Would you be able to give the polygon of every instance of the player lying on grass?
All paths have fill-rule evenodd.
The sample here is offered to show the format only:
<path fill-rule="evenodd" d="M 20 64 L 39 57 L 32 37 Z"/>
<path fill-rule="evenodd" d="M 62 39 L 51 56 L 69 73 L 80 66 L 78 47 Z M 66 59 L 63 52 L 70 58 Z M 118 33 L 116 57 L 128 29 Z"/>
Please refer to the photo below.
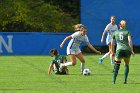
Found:
<path fill-rule="evenodd" d="M 55 49 L 51 49 L 50 52 L 50 56 L 55 58 L 52 60 L 48 70 L 48 76 L 49 74 L 50 76 L 52 69 L 55 74 L 60 74 L 65 75 L 63 74 L 68 74 L 68 70 L 66 66 L 60 71 L 59 69 L 60 67 L 61 62 L 62 63 L 66 63 L 67 59 L 66 60 L 66 56 L 59 55 L 57 49 L 53 48 Z"/>

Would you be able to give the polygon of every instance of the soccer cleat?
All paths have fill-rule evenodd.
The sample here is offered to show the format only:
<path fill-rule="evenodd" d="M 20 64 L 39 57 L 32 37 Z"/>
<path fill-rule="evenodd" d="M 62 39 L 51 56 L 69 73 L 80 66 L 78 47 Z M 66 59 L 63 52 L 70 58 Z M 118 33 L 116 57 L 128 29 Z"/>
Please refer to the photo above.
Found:
<path fill-rule="evenodd" d="M 113 84 L 115 84 L 115 81 L 113 81 Z"/>
<path fill-rule="evenodd" d="M 81 76 L 83 74 L 83 70 L 81 68 L 80 74 L 81 72 Z"/>
<path fill-rule="evenodd" d="M 99 63 L 102 64 L 103 60 L 102 58 L 99 58 Z"/>
<path fill-rule="evenodd" d="M 125 84 L 127 84 L 126 80 L 124 83 Z"/>

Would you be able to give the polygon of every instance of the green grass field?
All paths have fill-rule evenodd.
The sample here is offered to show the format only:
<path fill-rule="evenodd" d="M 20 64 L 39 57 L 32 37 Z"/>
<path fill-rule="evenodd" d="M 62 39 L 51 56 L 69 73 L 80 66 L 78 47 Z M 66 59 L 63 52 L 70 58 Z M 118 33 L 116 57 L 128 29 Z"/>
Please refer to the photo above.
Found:
<path fill-rule="evenodd" d="M 123 84 L 123 75 L 124 71 L 123 62 L 122 62 L 115 86 L 112 82 L 112 72 L 113 66 L 110 64 L 109 57 L 104 60 L 103 64 L 98 64 L 98 58 L 102 56 L 103 55 L 96 55 L 92 54 L 94 55 L 85 55 L 86 63 L 86 67 L 92 70 L 92 75 L 88 76 L 84 76 L 80 74 L 80 63 L 78 59 L 77 61 L 77 65 L 73 67 L 73 66 L 69 67 L 68 66 L 70 75 L 54 75 L 52 72 L 51 76 L 49 76 L 47 74 L 48 67 L 52 58 L 48 56 L 0 56 L 0 93 L 140 93 L 140 61 L 139 63 L 140 58 L 140 54 L 136 54 L 135 56 L 131 58 L 130 69 L 130 71 L 128 79 L 128 84 Z"/>

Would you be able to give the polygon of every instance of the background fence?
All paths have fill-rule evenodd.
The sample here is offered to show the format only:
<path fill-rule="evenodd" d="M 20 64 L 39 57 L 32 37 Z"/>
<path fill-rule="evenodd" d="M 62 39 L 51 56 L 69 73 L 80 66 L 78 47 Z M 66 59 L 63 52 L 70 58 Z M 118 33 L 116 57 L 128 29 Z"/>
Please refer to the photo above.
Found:
<path fill-rule="evenodd" d="M 132 36 L 134 46 L 136 46 L 135 49 L 138 52 L 140 52 L 139 48 L 140 44 L 139 32 L 140 22 L 140 11 L 139 13 L 140 5 L 139 6 L 140 1 L 138 0 L 132 0 L 134 1 L 128 0 L 113 0 L 115 1 L 109 0 L 105 0 L 107 1 L 101 0 L 81 0 L 81 23 L 85 25 L 87 27 L 88 31 L 88 33 L 87 34 L 92 45 L 101 47 L 106 45 L 105 42 L 103 43 L 100 42 L 101 37 L 105 27 L 110 21 L 110 16 L 114 15 L 115 17 L 116 15 L 116 23 L 119 24 L 119 22 L 123 19 L 127 21 L 127 29 L 131 32 L 133 37 Z M 60 49 L 59 46 L 64 38 L 72 33 L 45 33 L 39 32 L 41 33 L 35 32 L 28 32 L 30 33 L 24 32 L 19 32 L 21 33 L 16 32 L 12 33 L 13 32 L 1 32 L 0 35 L 0 54 L 5 55 L 44 55 L 49 54 L 49 50 L 53 48 L 57 48 L 61 54 L 66 54 L 66 47 L 68 42 L 66 42 L 63 49 Z M 83 43 L 81 47 L 85 45 Z"/>
<path fill-rule="evenodd" d="M 3 55 L 8 55 L 6 54 L 11 55 L 44 55 L 49 54 L 50 49 L 55 48 L 57 48 L 61 54 L 66 54 L 66 47 L 67 43 L 68 43 L 67 41 L 66 44 L 65 44 L 63 49 L 60 49 L 59 45 L 60 45 L 63 39 L 71 33 L 46 33 L 30 32 L 19 32 L 21 33 L 16 32 L 14 33 L 8 32 L 4 33 L 0 33 L 0 53 Z"/>

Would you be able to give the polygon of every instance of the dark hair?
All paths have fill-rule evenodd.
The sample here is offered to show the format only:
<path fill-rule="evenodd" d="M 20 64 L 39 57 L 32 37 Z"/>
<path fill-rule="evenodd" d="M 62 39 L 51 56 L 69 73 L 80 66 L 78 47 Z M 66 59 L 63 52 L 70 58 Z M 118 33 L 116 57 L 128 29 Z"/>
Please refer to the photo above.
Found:
<path fill-rule="evenodd" d="M 58 56 L 58 52 L 56 48 L 50 50 L 50 54 L 52 57 L 52 54 L 56 56 L 57 54 Z"/>

